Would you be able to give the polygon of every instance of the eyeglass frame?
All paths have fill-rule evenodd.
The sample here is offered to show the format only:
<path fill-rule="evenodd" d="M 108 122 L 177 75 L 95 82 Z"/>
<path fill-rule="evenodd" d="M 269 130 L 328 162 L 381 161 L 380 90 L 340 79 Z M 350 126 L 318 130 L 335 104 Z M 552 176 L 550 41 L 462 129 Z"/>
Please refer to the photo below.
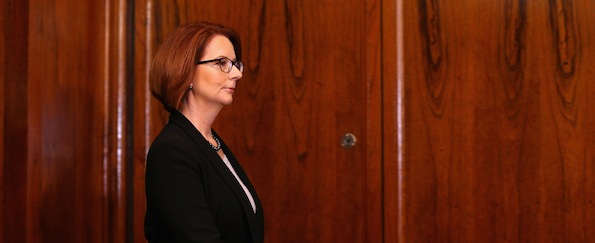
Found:
<path fill-rule="evenodd" d="M 200 61 L 196 62 L 196 65 L 204 64 L 213 62 L 217 62 L 217 64 L 220 68 L 221 71 L 226 73 L 230 73 L 234 66 L 241 72 L 239 73 L 243 73 L 244 65 L 244 63 L 240 60 L 238 60 L 234 61 L 226 57 L 220 57 L 222 58 L 218 58 L 209 60 Z M 223 60 L 226 59 L 230 61 L 232 65 L 231 66 L 227 71 L 222 68 L 224 68 L 222 64 L 221 66 L 221 61 Z"/>

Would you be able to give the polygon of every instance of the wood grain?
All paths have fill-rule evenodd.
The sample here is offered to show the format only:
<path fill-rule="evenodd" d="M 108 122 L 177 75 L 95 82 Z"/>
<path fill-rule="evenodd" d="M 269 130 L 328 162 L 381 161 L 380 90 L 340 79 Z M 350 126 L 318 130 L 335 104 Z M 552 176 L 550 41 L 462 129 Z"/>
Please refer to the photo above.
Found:
<path fill-rule="evenodd" d="M 589 1 L 463 0 L 456 3 L 436 0 L 404 1 L 342 1 L 339 9 L 335 1 L 165 1 L 142 0 L 134 3 L 134 29 L 129 28 L 129 1 L 117 0 L 94 2 L 31 0 L 23 1 L 3 0 L 0 5 L 0 94 L 0 182 L 0 238 L 7 242 L 143 242 L 144 192 L 144 159 L 150 143 L 167 119 L 167 114 L 149 94 L 146 81 L 151 58 L 168 33 L 181 23 L 202 19 L 233 26 L 242 36 L 246 69 L 232 105 L 222 110 L 215 127 L 240 160 L 261 195 L 266 212 L 267 242 L 588 242 L 594 235 L 595 143 L 595 87 L 589 82 L 595 71 L 594 51 L 593 4 Z M 341 136 L 348 131 L 358 136 L 358 145 L 350 150 L 339 147 Z"/>
<path fill-rule="evenodd" d="M 397 172 L 403 180 L 398 198 L 385 194 L 393 202 L 402 202 L 399 242 L 587 242 L 592 238 L 593 214 L 593 134 L 595 122 L 590 108 L 594 102 L 591 96 L 595 91 L 588 81 L 594 70 L 595 63 L 587 58 L 595 53 L 589 40 L 593 38 L 593 29 L 585 27 L 594 20 L 591 12 L 595 6 L 587 1 L 562 1 L 534 2 L 515 0 L 497 2 L 461 1 L 454 3 L 429 0 L 403 3 L 403 34 L 398 41 L 405 45 L 402 56 L 405 97 L 405 128 L 392 135 L 404 134 L 406 147 L 395 156 L 404 156 L 403 168 Z M 389 101 L 399 100 L 398 93 L 392 92 Z M 399 115 L 385 110 L 385 119 Z M 387 183 L 399 183 L 385 179 Z"/>

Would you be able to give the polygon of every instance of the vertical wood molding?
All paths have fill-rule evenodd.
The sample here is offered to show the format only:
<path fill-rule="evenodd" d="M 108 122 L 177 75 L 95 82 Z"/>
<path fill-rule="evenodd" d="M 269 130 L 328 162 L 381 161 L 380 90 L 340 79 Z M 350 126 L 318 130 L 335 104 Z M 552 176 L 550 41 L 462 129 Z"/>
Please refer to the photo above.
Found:
<path fill-rule="evenodd" d="M 382 0 L 382 105 L 382 121 L 383 175 L 383 228 L 384 242 L 406 242 L 402 230 L 402 192 L 401 188 L 403 175 L 401 169 L 403 162 L 403 139 L 404 131 L 403 123 L 404 119 L 403 114 L 404 109 L 403 96 L 403 69 L 404 63 L 402 50 L 403 34 L 403 17 L 402 13 L 403 1 L 399 0 Z"/>
<path fill-rule="evenodd" d="M 107 242 L 125 242 L 127 234 L 127 192 L 133 188 L 127 188 L 128 172 L 126 171 L 133 168 L 128 168 L 127 157 L 128 150 L 127 140 L 133 138 L 129 136 L 126 127 L 128 123 L 127 110 L 132 109 L 127 102 L 128 88 L 127 72 L 132 71 L 127 69 L 127 31 L 134 31 L 128 29 L 127 20 L 127 0 L 106 0 L 105 30 L 107 34 L 105 39 L 106 53 L 105 62 L 104 85 L 106 89 L 105 103 L 107 111 L 105 119 L 105 140 L 104 148 L 107 148 L 104 159 L 105 178 L 104 185 L 104 193 L 109 199 L 106 203 L 105 207 L 107 219 Z"/>
<path fill-rule="evenodd" d="M 28 48 L 27 44 L 28 36 L 28 13 L 29 1 L 5 0 L 1 2 L 2 28 L 1 54 L 2 96 L 1 108 L 2 122 L 1 153 L 0 167 L 2 188 L 1 193 L 2 202 L 0 206 L 1 213 L 0 241 L 9 242 L 19 242 L 28 239 L 27 204 L 22 203 L 27 201 L 27 175 L 28 163 L 27 148 L 28 144 L 27 139 L 27 74 Z"/>
<path fill-rule="evenodd" d="M 149 26 L 152 26 L 153 19 L 151 14 L 153 5 L 153 0 L 136 0 L 134 7 L 134 27 L 132 31 L 134 32 L 134 69 L 130 71 L 134 72 L 134 85 L 135 89 L 134 102 L 135 106 L 133 118 L 134 124 L 132 138 L 134 141 L 133 151 L 134 157 L 132 170 L 134 171 L 133 180 L 132 184 L 134 189 L 133 196 L 133 227 L 132 232 L 134 236 L 133 243 L 142 243 L 146 242 L 144 232 L 144 224 L 139 222 L 144 222 L 144 215 L 146 210 L 144 178 L 145 178 L 145 163 L 150 141 L 149 134 L 150 125 L 148 117 L 152 117 L 152 113 L 149 105 L 151 100 L 151 95 L 148 86 L 148 76 L 151 57 L 153 56 L 151 36 L 152 32 Z"/>
<path fill-rule="evenodd" d="M 146 207 L 145 202 L 145 189 L 144 185 L 146 156 L 151 143 L 166 122 L 169 114 L 163 109 L 161 104 L 157 100 L 153 98 L 150 92 L 148 82 L 148 77 L 149 71 L 153 57 L 157 49 L 158 41 L 162 36 L 158 35 L 159 31 L 167 31 L 160 28 L 159 25 L 164 23 L 155 23 L 156 4 L 163 3 L 150 0 L 135 1 L 134 52 L 134 88 L 134 125 L 132 134 L 134 142 L 133 151 L 134 155 L 133 166 L 134 176 L 132 184 L 134 188 L 133 197 L 133 228 L 134 242 L 138 243 L 145 242 L 144 233 L 144 219 Z"/>

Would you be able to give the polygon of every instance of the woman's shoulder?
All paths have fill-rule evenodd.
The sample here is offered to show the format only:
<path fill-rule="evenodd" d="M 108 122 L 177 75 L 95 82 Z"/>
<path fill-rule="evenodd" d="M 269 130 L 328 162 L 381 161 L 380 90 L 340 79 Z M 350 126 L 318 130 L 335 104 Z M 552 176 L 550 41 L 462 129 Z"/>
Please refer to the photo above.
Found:
<path fill-rule="evenodd" d="M 149 152 L 149 156 L 153 152 L 161 152 L 159 153 L 168 152 L 181 152 L 178 150 L 187 150 L 192 149 L 193 144 L 192 140 L 188 134 L 180 127 L 173 123 L 170 122 L 165 125 L 152 142 L 148 152 Z"/>
<path fill-rule="evenodd" d="M 152 168 L 152 171 L 166 171 L 170 169 L 177 168 L 181 166 L 190 168 L 199 169 L 203 157 L 200 152 L 200 151 L 192 141 L 192 140 L 178 130 L 174 127 L 170 128 L 166 126 L 155 139 L 151 145 L 146 156 L 146 164 L 147 168 Z"/>

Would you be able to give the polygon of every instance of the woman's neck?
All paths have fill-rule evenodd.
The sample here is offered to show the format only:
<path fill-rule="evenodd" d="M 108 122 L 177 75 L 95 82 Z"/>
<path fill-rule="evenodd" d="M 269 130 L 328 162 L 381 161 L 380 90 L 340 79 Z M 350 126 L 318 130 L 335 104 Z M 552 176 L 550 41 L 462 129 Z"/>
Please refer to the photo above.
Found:
<path fill-rule="evenodd" d="M 185 106 L 183 105 L 180 110 L 180 111 L 195 127 L 205 138 L 212 137 L 211 127 L 221 108 L 212 108 L 214 107 L 209 108 L 206 106 L 190 106 Z"/>

